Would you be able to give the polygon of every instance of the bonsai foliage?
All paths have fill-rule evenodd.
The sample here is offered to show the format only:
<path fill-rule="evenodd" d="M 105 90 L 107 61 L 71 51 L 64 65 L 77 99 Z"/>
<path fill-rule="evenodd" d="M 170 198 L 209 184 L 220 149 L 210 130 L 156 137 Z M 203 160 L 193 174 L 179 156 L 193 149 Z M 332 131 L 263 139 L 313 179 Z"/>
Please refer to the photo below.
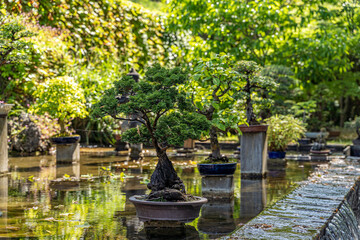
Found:
<path fill-rule="evenodd" d="M 50 79 L 43 83 L 39 85 L 37 89 L 34 93 L 34 97 L 36 98 L 36 104 L 31 107 L 30 110 L 32 112 L 41 115 L 48 113 L 52 117 L 58 119 L 61 129 L 60 135 L 66 134 L 65 124 L 66 126 L 72 118 L 82 118 L 86 117 L 88 113 L 87 113 L 85 105 L 85 99 L 82 88 L 70 77 L 58 77 L 56 78 Z"/>
<path fill-rule="evenodd" d="M 163 199 L 172 201 L 181 200 L 186 200 L 185 191 L 185 186 L 178 176 L 171 162 L 166 155 L 166 151 L 169 147 L 182 145 L 184 141 L 189 138 L 196 139 L 201 137 L 202 132 L 208 130 L 209 124 L 205 117 L 194 112 L 194 109 L 190 101 L 186 99 L 185 93 L 179 90 L 179 86 L 187 82 L 187 74 L 179 68 L 168 69 L 160 67 L 157 63 L 154 67 L 147 70 L 143 81 L 136 82 L 131 76 L 125 76 L 115 82 L 113 88 L 108 89 L 100 101 L 95 106 L 94 113 L 100 116 L 104 116 L 109 115 L 116 119 L 142 123 L 140 127 L 129 129 L 123 133 L 122 139 L 127 142 L 134 143 L 151 143 L 155 148 L 158 158 L 158 163 L 154 172 L 147 187 L 152 190 L 147 199 Z M 133 116 L 130 118 L 126 118 L 121 116 Z"/>
<path fill-rule="evenodd" d="M 30 31 L 28 31 L 19 18 L 14 16 L 8 15 L 1 10 L 0 17 L 0 95 L 6 99 L 6 93 L 10 90 L 6 89 L 10 81 L 12 76 L 18 74 L 19 69 L 23 69 L 29 58 L 30 52 L 33 46 L 29 39 L 31 37 L 35 34 Z"/>
<path fill-rule="evenodd" d="M 23 25 L 11 16 L 1 16 L 0 19 L 0 67 L 7 64 L 12 64 L 20 62 L 26 60 L 27 56 L 26 51 L 33 45 L 28 41 L 25 39 L 32 36 L 35 34 L 25 29 L 27 28 Z"/>
<path fill-rule="evenodd" d="M 193 103 L 196 108 L 197 112 L 203 115 L 211 122 L 210 137 L 211 147 L 212 153 L 209 159 L 215 161 L 220 160 L 227 161 L 227 158 L 222 158 L 218 141 L 218 133 L 220 132 L 225 133 L 232 129 L 238 130 L 238 124 L 242 123 L 241 113 L 237 110 L 236 106 L 241 99 L 241 95 L 237 94 L 246 83 L 240 78 L 240 74 L 236 71 L 234 59 L 228 55 L 221 54 L 219 55 L 213 55 L 209 58 L 195 62 L 193 71 L 190 83 L 187 88 Z"/>
<path fill-rule="evenodd" d="M 245 81 L 245 85 L 240 89 L 238 98 L 242 98 L 245 99 L 246 122 L 250 125 L 258 125 L 258 120 L 254 112 L 254 106 L 257 106 L 258 108 L 262 108 L 270 106 L 271 100 L 265 97 L 266 92 L 272 91 L 277 85 L 275 81 L 271 78 L 260 74 L 262 67 L 256 63 L 252 61 L 239 61 L 236 66 L 236 70 L 239 73 L 242 80 Z"/>
<path fill-rule="evenodd" d="M 265 121 L 269 126 L 267 131 L 268 137 L 268 145 L 269 151 L 279 151 L 283 152 L 286 150 L 288 143 L 293 143 L 299 139 L 303 136 L 306 130 L 304 124 L 301 120 L 295 118 L 291 115 L 276 115 L 269 118 Z"/>

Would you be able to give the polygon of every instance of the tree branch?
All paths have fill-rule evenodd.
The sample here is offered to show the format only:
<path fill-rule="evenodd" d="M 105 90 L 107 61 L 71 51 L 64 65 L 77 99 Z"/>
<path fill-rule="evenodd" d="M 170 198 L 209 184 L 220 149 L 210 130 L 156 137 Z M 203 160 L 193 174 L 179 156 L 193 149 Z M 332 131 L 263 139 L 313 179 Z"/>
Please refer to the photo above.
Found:
<path fill-rule="evenodd" d="M 143 124 L 145 124 L 145 122 L 140 120 L 141 119 L 131 119 L 118 117 L 112 116 L 114 119 L 125 121 L 130 121 L 135 122 L 135 121 L 139 122 Z"/>
<path fill-rule="evenodd" d="M 160 117 L 168 111 L 169 110 L 165 110 L 162 112 L 158 112 L 155 118 L 152 128 L 155 129 L 157 125 L 157 123 Z"/>

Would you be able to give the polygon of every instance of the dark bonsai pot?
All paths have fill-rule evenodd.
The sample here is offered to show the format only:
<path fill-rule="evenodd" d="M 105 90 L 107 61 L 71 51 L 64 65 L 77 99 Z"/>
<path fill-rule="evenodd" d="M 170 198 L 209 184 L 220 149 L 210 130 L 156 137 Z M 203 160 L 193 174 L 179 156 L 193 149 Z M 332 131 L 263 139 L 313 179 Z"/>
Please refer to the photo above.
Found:
<path fill-rule="evenodd" d="M 190 222 L 197 218 L 199 215 L 200 210 L 203 204 L 207 202 L 206 198 L 199 197 L 195 197 L 196 199 L 195 201 L 181 202 L 166 202 L 152 201 L 142 200 L 145 196 L 136 195 L 129 198 L 130 201 L 135 205 L 138 218 L 142 221 L 171 221 L 186 222 Z"/>
<path fill-rule="evenodd" d="M 54 144 L 69 144 L 76 143 L 80 141 L 80 136 L 65 136 L 63 137 L 53 137 L 51 138 L 51 142 Z"/>
<path fill-rule="evenodd" d="M 286 155 L 286 152 L 278 151 L 269 151 L 268 154 L 269 159 L 284 159 Z"/>
<path fill-rule="evenodd" d="M 232 163 L 214 164 L 201 164 L 201 163 L 197 165 L 199 171 L 201 175 L 231 175 L 235 172 L 237 164 L 236 162 Z"/>
<path fill-rule="evenodd" d="M 300 145 L 306 145 L 311 143 L 311 139 L 307 138 L 301 138 L 303 139 L 299 139 L 298 142 Z"/>

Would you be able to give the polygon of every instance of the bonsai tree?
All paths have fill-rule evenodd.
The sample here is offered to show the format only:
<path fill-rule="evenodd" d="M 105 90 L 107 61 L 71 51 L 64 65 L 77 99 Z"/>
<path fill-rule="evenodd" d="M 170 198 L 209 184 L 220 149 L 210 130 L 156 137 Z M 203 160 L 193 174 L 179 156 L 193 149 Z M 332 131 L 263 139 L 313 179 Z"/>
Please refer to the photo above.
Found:
<path fill-rule="evenodd" d="M 68 135 L 69 133 L 65 128 L 72 118 L 82 118 L 86 117 L 88 113 L 87 114 L 85 103 L 86 101 L 83 92 L 82 88 L 75 82 L 73 78 L 68 77 L 64 76 L 65 77 L 59 77 L 48 80 L 42 84 L 39 85 L 37 89 L 33 94 L 37 102 L 30 108 L 30 112 L 41 115 L 47 113 L 53 118 L 57 119 L 60 126 L 60 136 Z"/>
<path fill-rule="evenodd" d="M 295 118 L 291 115 L 276 115 L 264 120 L 269 126 L 267 131 L 268 135 L 268 150 L 271 151 L 285 152 L 288 144 L 293 143 L 299 139 L 303 136 L 306 130 L 304 124 L 301 120 Z"/>
<path fill-rule="evenodd" d="M 187 100 L 184 92 L 179 90 L 179 86 L 186 83 L 188 79 L 187 74 L 179 68 L 168 69 L 155 65 L 154 67 L 147 70 L 142 81 L 136 82 L 131 76 L 123 76 L 120 80 L 115 82 L 113 88 L 107 90 L 101 100 L 94 107 L 94 114 L 101 116 L 109 115 L 115 119 L 141 123 L 142 125 L 125 131 L 122 136 L 123 141 L 134 143 L 151 143 L 155 149 L 158 157 L 158 162 L 156 167 L 147 186 L 152 192 L 147 196 L 147 200 L 162 199 L 169 201 L 183 201 L 187 199 L 185 187 L 182 181 L 178 176 L 173 166 L 166 153 L 166 151 L 169 147 L 182 145 L 185 139 L 191 138 L 196 139 L 201 137 L 202 132 L 207 131 L 209 127 L 209 124 L 205 117 L 194 112 L 191 102 Z M 130 119 L 122 116 L 132 116 Z"/>
<path fill-rule="evenodd" d="M 271 100 L 263 96 L 266 92 L 271 91 L 277 86 L 276 82 L 270 77 L 261 75 L 262 67 L 256 63 L 252 61 L 241 61 L 236 64 L 235 69 L 239 74 L 241 79 L 245 82 L 245 86 L 241 87 L 238 93 L 241 98 L 245 99 L 245 103 L 246 121 L 248 125 L 258 125 L 259 123 L 256 115 L 254 111 L 254 105 L 259 108 L 263 108 L 270 105 Z"/>
<path fill-rule="evenodd" d="M 230 55 L 221 54 L 219 55 L 212 55 L 208 58 L 196 62 L 195 61 L 190 83 L 187 87 L 187 89 L 193 104 L 196 108 L 196 111 L 206 117 L 211 123 L 210 134 L 211 152 L 212 152 L 208 160 L 215 162 L 217 161 L 228 162 L 227 158 L 221 156 L 218 138 L 218 133 L 226 133 L 231 129 L 237 130 L 240 123 L 244 123 L 244 119 L 236 106 L 239 104 L 242 96 L 236 93 L 246 84 L 241 78 L 241 75 L 236 71 L 234 59 Z"/>

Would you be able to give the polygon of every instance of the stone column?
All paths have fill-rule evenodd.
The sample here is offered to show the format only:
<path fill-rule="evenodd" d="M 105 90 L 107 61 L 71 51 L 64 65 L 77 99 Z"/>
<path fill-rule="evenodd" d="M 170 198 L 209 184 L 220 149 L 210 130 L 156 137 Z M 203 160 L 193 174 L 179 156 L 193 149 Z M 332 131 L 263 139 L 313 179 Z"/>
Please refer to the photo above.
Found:
<path fill-rule="evenodd" d="M 13 105 L 14 104 L 0 104 L 0 175 L 4 173 L 8 172 L 8 138 L 7 131 L 8 133 L 7 126 L 7 117 L 9 112 Z"/>
<path fill-rule="evenodd" d="M 253 126 L 241 126 L 240 129 L 242 133 L 241 140 L 241 158 L 240 156 L 241 164 L 241 178 L 246 178 L 251 179 L 262 178 L 266 177 L 267 163 L 267 135 L 266 133 L 267 129 L 267 125 L 257 125 Z"/>
<path fill-rule="evenodd" d="M 137 160 L 141 158 L 142 156 L 143 144 L 139 143 L 140 144 L 133 144 L 129 143 L 129 150 L 130 148 L 129 156 L 131 160 Z M 129 129 L 132 128 L 140 127 L 141 125 L 141 123 L 135 122 L 124 121 L 122 124 L 122 132 L 124 132 Z M 134 114 L 129 116 L 127 117 L 129 118 L 136 118 L 136 115 Z"/>
<path fill-rule="evenodd" d="M 56 144 L 56 157 L 57 163 L 69 164 L 80 161 L 80 143 L 76 142 L 78 143 L 60 144 Z"/>

